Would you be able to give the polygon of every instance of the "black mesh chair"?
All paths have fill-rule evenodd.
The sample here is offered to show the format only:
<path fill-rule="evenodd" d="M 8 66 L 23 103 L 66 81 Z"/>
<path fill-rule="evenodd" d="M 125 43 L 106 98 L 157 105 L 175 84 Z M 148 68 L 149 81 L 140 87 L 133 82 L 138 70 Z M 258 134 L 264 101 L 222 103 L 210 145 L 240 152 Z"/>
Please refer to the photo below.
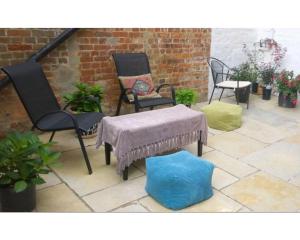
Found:
<path fill-rule="evenodd" d="M 156 94 L 164 87 L 169 87 L 171 95 L 171 97 L 164 97 L 152 98 L 140 99 L 134 91 L 130 91 L 129 89 L 125 89 L 120 80 L 119 82 L 121 91 L 117 108 L 116 115 L 119 115 L 121 107 L 122 101 L 135 105 L 135 110 L 137 113 L 141 109 L 145 108 L 149 108 L 152 110 L 155 106 L 171 104 L 176 106 L 175 94 L 175 90 L 173 86 L 169 84 L 162 84 L 156 88 Z M 118 77 L 122 76 L 124 77 L 131 76 L 135 76 L 147 74 L 151 74 L 148 58 L 145 53 L 114 53 L 113 56 L 117 72 Z M 128 98 L 128 94 L 133 94 L 135 100 L 131 101 Z"/>
<path fill-rule="evenodd" d="M 214 85 L 213 90 L 211 96 L 209 100 L 210 105 L 215 89 L 218 88 L 222 89 L 221 96 L 220 94 L 219 101 L 220 101 L 225 88 L 226 89 L 231 89 L 236 91 L 235 96 L 236 94 L 236 100 L 238 105 L 239 103 L 239 98 L 240 90 L 243 89 L 248 88 L 245 90 L 250 91 L 250 88 L 251 82 L 247 81 L 234 81 L 230 80 L 230 78 L 232 74 L 232 69 L 223 62 L 220 60 L 213 57 L 209 57 L 207 61 L 211 69 L 212 76 Z M 247 103 L 247 109 L 249 106 L 249 98 L 248 96 Z"/>
<path fill-rule="evenodd" d="M 3 67 L 2 69 L 9 77 L 33 124 L 32 130 L 36 128 L 42 131 L 51 131 L 52 134 L 49 140 L 51 142 L 56 131 L 75 129 L 88 170 L 89 174 L 91 174 L 92 170 L 84 144 L 82 139 L 81 132 L 86 131 L 96 123 L 101 121 L 104 115 L 105 114 L 97 112 L 74 114 L 65 111 L 65 108 L 61 109 L 53 92 L 47 80 L 40 64 L 35 62 L 25 62 L 27 63 L 18 64 L 13 66 Z"/>

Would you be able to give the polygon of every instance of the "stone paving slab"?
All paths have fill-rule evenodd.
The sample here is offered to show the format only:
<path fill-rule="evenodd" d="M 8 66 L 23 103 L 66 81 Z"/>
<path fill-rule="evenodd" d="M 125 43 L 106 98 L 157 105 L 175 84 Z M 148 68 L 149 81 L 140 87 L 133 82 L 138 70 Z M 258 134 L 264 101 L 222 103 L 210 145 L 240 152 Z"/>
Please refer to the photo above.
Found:
<path fill-rule="evenodd" d="M 280 141 L 265 148 L 251 154 L 245 157 L 240 159 L 240 160 L 249 164 L 274 176 L 280 177 L 282 179 L 287 181 L 300 173 L 300 149 L 299 145 L 295 144 L 287 143 L 283 141 Z"/>
<path fill-rule="evenodd" d="M 215 189 L 214 194 L 211 198 L 207 200 L 189 207 L 181 210 L 178 212 L 235 212 L 242 208 L 242 206 L 238 203 L 229 198 L 220 192 L 216 190 Z M 140 203 L 151 212 L 174 212 L 173 210 L 169 209 L 166 208 L 152 198 L 152 197 L 148 196 L 139 200 Z"/>
<path fill-rule="evenodd" d="M 125 204 L 136 200 L 147 195 L 144 189 L 145 187 L 146 179 L 144 175 L 143 177 L 139 177 L 135 179 L 129 180 L 122 183 L 92 194 L 83 197 L 83 199 L 94 211 L 99 212 L 105 212 L 116 209 Z"/>
<path fill-rule="evenodd" d="M 211 162 L 217 166 L 218 167 L 235 176 L 239 178 L 242 178 L 248 175 L 257 171 L 257 169 L 253 167 L 252 167 L 247 164 L 229 156 L 219 151 L 215 150 L 204 154 L 203 158 Z"/>
<path fill-rule="evenodd" d="M 144 213 L 149 212 L 146 209 L 137 202 L 133 202 L 135 203 L 132 203 L 128 205 L 121 207 L 111 212 L 122 213 Z"/>
<path fill-rule="evenodd" d="M 112 155 L 111 164 L 106 166 L 105 160 L 105 156 L 103 147 L 97 149 L 93 146 L 91 147 L 87 147 L 87 150 L 93 171 L 93 174 L 89 175 L 80 149 L 73 150 L 69 151 L 63 153 L 61 158 L 62 166 L 54 169 L 55 172 L 74 190 L 77 194 L 81 196 L 97 191 L 101 190 L 106 188 L 123 182 L 122 177 L 117 174 L 116 169 L 116 158 Z M 144 175 L 144 173 L 133 166 L 129 167 L 129 179 Z"/>
<path fill-rule="evenodd" d="M 245 178 L 222 190 L 222 192 L 231 198 L 241 203 L 245 206 L 257 212 L 294 212 L 300 209 L 300 188 L 286 182 L 267 173 L 259 172 Z"/>
<path fill-rule="evenodd" d="M 226 132 L 226 133 L 219 135 L 212 136 L 212 137 L 208 139 L 208 146 L 227 154 L 235 158 L 240 158 L 249 154 L 255 152 L 260 149 L 262 149 L 267 145 L 263 143 L 243 135 L 239 134 L 235 132 Z"/>
<path fill-rule="evenodd" d="M 40 212 L 91 212 L 91 210 L 84 204 L 82 200 L 71 191 L 65 184 L 61 183 L 61 184 L 47 188 L 37 191 L 37 211 Z"/>

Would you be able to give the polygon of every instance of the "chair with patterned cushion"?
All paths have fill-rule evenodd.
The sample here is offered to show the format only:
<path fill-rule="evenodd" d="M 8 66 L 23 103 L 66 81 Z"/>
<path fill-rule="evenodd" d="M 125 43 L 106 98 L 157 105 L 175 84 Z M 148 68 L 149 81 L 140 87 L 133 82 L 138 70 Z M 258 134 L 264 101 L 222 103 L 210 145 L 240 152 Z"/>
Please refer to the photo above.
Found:
<path fill-rule="evenodd" d="M 122 101 L 131 104 L 135 104 L 135 110 L 137 113 L 141 109 L 145 108 L 149 108 L 152 110 L 155 106 L 166 105 L 176 105 L 175 96 L 175 90 L 173 86 L 169 84 L 162 84 L 155 89 L 152 79 L 148 57 L 145 53 L 114 53 L 113 56 L 119 81 L 121 92 L 117 108 L 116 115 L 119 115 L 121 107 Z M 159 94 L 160 90 L 164 87 L 169 87 L 170 91 L 170 97 L 164 97 Z"/>

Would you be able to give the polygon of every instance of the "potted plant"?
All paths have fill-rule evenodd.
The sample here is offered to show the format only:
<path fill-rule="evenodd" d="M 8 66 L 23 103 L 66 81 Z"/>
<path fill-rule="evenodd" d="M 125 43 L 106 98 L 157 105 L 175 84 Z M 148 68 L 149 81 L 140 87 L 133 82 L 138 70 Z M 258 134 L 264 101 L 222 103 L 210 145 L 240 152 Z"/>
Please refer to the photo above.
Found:
<path fill-rule="evenodd" d="M 238 81 L 250 81 L 252 84 L 257 82 L 258 72 L 257 69 L 255 67 L 251 67 L 250 63 L 244 63 L 240 65 L 239 66 L 232 69 L 233 73 L 230 78 L 231 80 Z M 248 100 L 250 92 L 250 86 L 248 87 L 239 89 L 239 94 L 236 93 L 237 97 L 239 98 L 239 102 L 245 103 Z"/>
<path fill-rule="evenodd" d="M 187 106 L 187 107 L 191 107 L 191 105 L 196 103 L 198 98 L 198 95 L 196 91 L 192 89 L 188 88 L 183 88 L 185 89 L 180 89 L 176 90 L 176 103 L 179 104 L 183 104 Z"/>
<path fill-rule="evenodd" d="M 272 66 L 268 64 L 266 64 L 260 68 L 260 72 L 263 85 L 263 92 L 262 99 L 266 100 L 270 100 L 271 99 L 272 87 L 274 81 L 275 75 L 275 67 Z"/>
<path fill-rule="evenodd" d="M 0 141 L 0 207 L 1 211 L 10 212 L 23 212 L 32 211 L 36 205 L 36 185 L 45 183 L 44 179 L 40 176 L 50 172 L 49 166 L 57 163 L 60 153 L 49 150 L 53 142 L 44 144 L 33 132 L 20 133 L 14 132 L 9 134 L 5 138 Z"/>
<path fill-rule="evenodd" d="M 295 108 L 297 104 L 297 94 L 300 89 L 300 74 L 296 77 L 294 77 L 294 75 L 293 71 L 290 71 L 284 70 L 276 76 L 276 83 L 277 89 L 279 93 L 278 100 L 278 105 L 283 107 L 290 108 Z"/>
<path fill-rule="evenodd" d="M 75 84 L 76 90 L 70 93 L 68 93 L 63 96 L 64 100 L 73 112 L 79 113 L 84 112 L 102 112 L 101 105 L 101 101 L 103 97 L 103 90 L 102 86 L 98 85 L 91 85 L 84 83 L 79 82 Z M 95 123 L 91 128 L 86 131 L 82 132 L 82 136 L 85 137 L 90 137 L 94 136 L 97 130 L 97 125 L 99 124 Z"/>
<path fill-rule="evenodd" d="M 243 51 L 246 55 L 248 57 L 248 61 L 261 73 L 265 70 L 266 66 L 272 67 L 274 71 L 280 67 L 283 60 L 286 54 L 287 49 L 281 46 L 278 42 L 271 38 L 266 38 L 256 42 L 251 45 L 243 44 Z M 267 96 L 271 96 L 271 85 L 264 83 L 270 80 L 263 81 L 262 79 L 261 83 L 253 83 L 252 85 L 254 93 L 258 85 L 257 92 L 259 94 L 263 94 L 264 91 L 266 96 L 262 98 L 264 99 L 269 97 Z M 261 78 L 263 74 L 259 74 Z"/>

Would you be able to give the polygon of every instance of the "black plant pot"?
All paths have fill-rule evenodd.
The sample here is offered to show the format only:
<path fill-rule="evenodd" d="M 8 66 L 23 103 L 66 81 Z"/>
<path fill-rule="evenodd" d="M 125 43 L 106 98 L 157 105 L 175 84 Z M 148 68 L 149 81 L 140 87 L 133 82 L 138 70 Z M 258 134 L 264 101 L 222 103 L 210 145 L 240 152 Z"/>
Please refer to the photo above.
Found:
<path fill-rule="evenodd" d="M 240 103 L 247 103 L 249 98 L 250 90 L 250 86 L 249 86 L 245 88 L 236 89 L 235 91 L 235 95 L 237 99 L 238 99 Z"/>
<path fill-rule="evenodd" d="M 257 93 L 258 89 L 258 83 L 257 82 L 253 82 L 252 85 L 252 93 Z"/>
<path fill-rule="evenodd" d="M 3 212 L 30 212 L 34 210 L 36 206 L 36 186 L 34 185 L 30 187 L 21 192 L 17 193 L 16 193 L 12 187 L 10 187 L 0 188 L 0 210 Z"/>
<path fill-rule="evenodd" d="M 270 100 L 271 99 L 271 95 L 272 89 L 268 89 L 265 87 L 263 87 L 263 92 L 262 99 L 265 100 Z"/>
<path fill-rule="evenodd" d="M 297 103 L 297 95 L 296 94 L 296 99 L 295 99 L 296 101 L 292 101 L 291 97 L 289 96 L 291 95 L 287 95 L 287 96 L 282 93 L 279 93 L 278 100 L 278 105 L 282 107 L 289 108 L 295 108 Z"/>

